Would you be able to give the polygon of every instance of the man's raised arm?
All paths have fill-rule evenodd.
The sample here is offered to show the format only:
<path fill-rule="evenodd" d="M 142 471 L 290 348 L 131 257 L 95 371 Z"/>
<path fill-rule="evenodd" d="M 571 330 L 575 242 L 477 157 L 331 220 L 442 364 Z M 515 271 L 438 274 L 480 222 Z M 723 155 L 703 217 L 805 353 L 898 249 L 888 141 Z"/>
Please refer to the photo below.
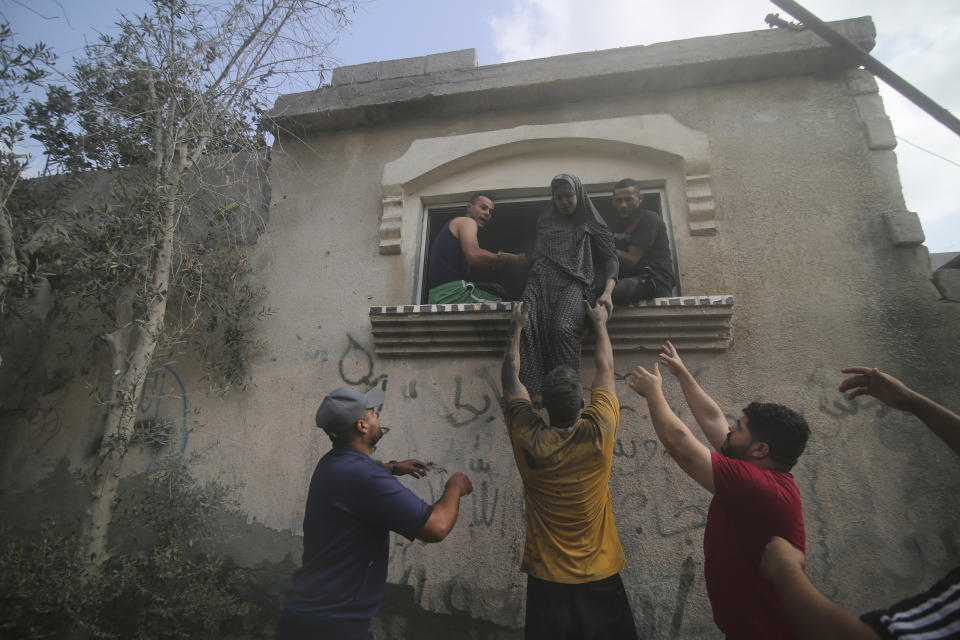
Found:
<path fill-rule="evenodd" d="M 615 394 L 614 360 L 612 346 L 607 329 L 607 321 L 609 317 L 608 309 L 599 302 L 592 308 L 585 299 L 584 302 L 587 316 L 591 322 L 596 336 L 595 353 L 595 361 L 596 373 L 591 387 L 602 387 Z"/>
<path fill-rule="evenodd" d="M 659 372 L 659 365 L 655 364 L 652 373 L 638 365 L 628 378 L 628 385 L 637 393 L 646 399 L 655 431 L 657 436 L 667 451 L 687 474 L 711 493 L 715 492 L 711 453 L 707 447 L 698 440 L 691 431 L 673 412 L 668 405 L 662 391 L 662 379 Z"/>
<path fill-rule="evenodd" d="M 840 392 L 852 391 L 848 394 L 849 400 L 861 395 L 871 395 L 890 407 L 911 413 L 919 419 L 957 454 L 960 455 L 960 417 L 941 405 L 911 389 L 897 379 L 875 368 L 863 367 L 845 367 L 841 372 L 856 374 L 842 381 L 839 387 Z"/>
<path fill-rule="evenodd" d="M 725 440 L 729 429 L 729 425 L 723 412 L 714 400 L 703 390 L 683 363 L 674 345 L 669 340 L 663 345 L 659 360 L 678 380 L 685 398 L 696 420 L 704 434 L 715 450 L 719 451 Z"/>
<path fill-rule="evenodd" d="M 507 402 L 516 399 L 530 400 L 529 393 L 519 379 L 520 358 L 519 349 L 519 341 L 521 332 L 528 318 L 529 308 L 522 302 L 514 302 L 510 328 L 501 371 L 501 381 L 503 389 L 503 402 Z"/>

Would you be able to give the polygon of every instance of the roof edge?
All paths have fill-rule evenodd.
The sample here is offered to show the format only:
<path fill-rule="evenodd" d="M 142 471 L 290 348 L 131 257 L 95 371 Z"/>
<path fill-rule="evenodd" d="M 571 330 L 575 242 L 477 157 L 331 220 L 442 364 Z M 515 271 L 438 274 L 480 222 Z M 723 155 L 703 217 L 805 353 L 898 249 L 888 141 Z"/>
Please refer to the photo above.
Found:
<path fill-rule="evenodd" d="M 337 76 L 340 83 L 307 92 L 281 95 L 265 117 L 275 129 L 294 131 L 298 136 L 309 131 L 346 129 L 423 118 L 583 100 L 599 95 L 612 96 L 669 91 L 814 73 L 856 67 L 857 63 L 809 30 L 768 29 L 481 66 L 472 66 L 468 59 L 473 50 L 345 67 Z M 867 16 L 829 23 L 834 29 L 868 52 L 875 45 L 876 31 L 871 17 Z M 453 64 L 416 64 L 423 72 L 410 71 L 412 61 L 449 59 Z M 360 69 L 364 73 L 352 75 L 346 71 Z M 396 69 L 408 70 L 398 75 Z"/>

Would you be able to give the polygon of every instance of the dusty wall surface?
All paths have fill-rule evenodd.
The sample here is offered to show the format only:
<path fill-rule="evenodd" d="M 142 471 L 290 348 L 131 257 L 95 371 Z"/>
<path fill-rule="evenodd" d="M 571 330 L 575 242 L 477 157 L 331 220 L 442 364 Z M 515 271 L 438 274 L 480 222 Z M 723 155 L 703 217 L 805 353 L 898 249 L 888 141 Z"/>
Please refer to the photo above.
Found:
<path fill-rule="evenodd" d="M 448 540 L 436 545 L 391 539 L 388 600 L 376 627 L 378 637 L 402 637 L 417 630 L 433 638 L 458 628 L 463 637 L 512 638 L 522 625 L 525 577 L 518 571 L 523 545 L 523 496 L 499 408 L 499 360 L 495 357 L 380 357 L 375 354 L 368 315 L 370 306 L 414 303 L 425 202 L 458 202 L 479 188 L 501 197 L 547 194 L 550 176 L 568 170 L 599 187 L 628 175 L 663 186 L 671 216 L 683 294 L 734 294 L 733 343 L 727 350 L 688 354 L 684 359 L 702 385 L 733 418 L 752 400 L 777 401 L 805 413 L 813 436 L 794 473 L 804 499 L 809 574 L 823 591 L 854 611 L 863 612 L 924 589 L 960 561 L 960 461 L 916 420 L 870 400 L 847 401 L 836 392 L 841 366 L 865 364 L 881 367 L 954 410 L 960 409 L 957 334 L 960 306 L 941 299 L 932 283 L 926 247 L 910 242 L 898 245 L 887 220 L 906 217 L 894 154 L 869 132 L 861 97 L 872 81 L 855 71 L 838 70 L 737 83 L 495 110 L 465 115 L 412 118 L 385 125 L 280 136 L 272 154 L 270 220 L 254 251 L 257 271 L 275 312 L 261 327 L 269 351 L 254 364 L 253 389 L 209 399 L 188 362 L 159 368 L 142 412 L 175 416 L 185 429 L 176 446 L 205 453 L 205 473 L 237 483 L 246 521 L 224 547 L 244 564 L 274 567 L 278 575 L 299 562 L 299 537 L 310 474 L 330 443 L 312 424 L 321 396 L 338 385 L 383 386 L 388 396 L 381 420 L 392 429 L 374 455 L 384 460 L 416 457 L 434 465 L 427 479 L 401 481 L 428 502 L 438 499 L 447 476 L 458 470 L 469 474 L 475 485 Z M 702 536 L 710 496 L 681 472 L 656 440 L 644 402 L 621 379 L 637 364 L 652 365 L 655 353 L 616 353 L 622 419 L 610 483 L 617 525 L 628 561 L 622 573 L 642 638 L 717 638 L 703 582 Z M 634 130 L 637 144 L 615 149 L 551 137 L 553 146 L 512 146 L 478 155 L 434 174 L 394 184 L 387 165 L 402 159 L 416 142 L 486 133 L 493 140 L 518 127 L 594 123 L 647 116 L 665 117 L 706 140 L 715 234 L 694 233 L 690 201 L 690 154 L 665 152 Z M 54 474 L 63 459 L 82 467 L 90 446 L 81 431 L 92 410 L 79 382 L 43 398 L 42 412 L 20 421 L 3 469 L 7 491 L 25 491 Z M 400 197 L 401 253 L 380 252 L 381 229 L 386 197 Z M 688 424 L 695 424 L 674 380 L 664 383 L 671 405 Z M 128 460 L 129 472 L 150 466 L 146 455 Z M 593 376 L 588 355 L 581 374 L 586 385 Z"/>

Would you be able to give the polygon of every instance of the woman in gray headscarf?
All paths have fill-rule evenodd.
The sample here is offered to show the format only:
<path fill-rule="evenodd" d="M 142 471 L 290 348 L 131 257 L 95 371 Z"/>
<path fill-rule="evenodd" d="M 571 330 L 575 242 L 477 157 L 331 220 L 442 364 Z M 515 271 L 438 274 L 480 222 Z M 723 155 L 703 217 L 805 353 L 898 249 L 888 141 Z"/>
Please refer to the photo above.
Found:
<path fill-rule="evenodd" d="M 521 355 L 520 379 L 533 398 L 540 398 L 543 376 L 558 366 L 567 366 L 579 372 L 581 353 L 580 339 L 585 321 L 584 299 L 591 304 L 602 304 L 612 311 L 611 294 L 616 281 L 618 265 L 612 234 L 584 190 L 578 177 L 571 174 L 560 174 L 551 181 L 551 202 L 538 219 L 536 243 L 531 268 L 522 298 L 531 314 L 522 332 L 520 345 Z"/>

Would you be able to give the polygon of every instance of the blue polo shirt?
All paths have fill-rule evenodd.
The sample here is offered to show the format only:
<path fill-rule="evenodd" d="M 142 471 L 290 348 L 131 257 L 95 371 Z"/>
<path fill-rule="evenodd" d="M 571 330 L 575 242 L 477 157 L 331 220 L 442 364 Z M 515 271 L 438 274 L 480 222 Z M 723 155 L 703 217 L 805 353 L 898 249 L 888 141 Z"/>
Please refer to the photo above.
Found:
<path fill-rule="evenodd" d="M 300 626 L 328 622 L 367 621 L 375 615 L 383 596 L 387 574 L 389 532 L 394 531 L 413 541 L 431 514 L 432 508 L 400 483 L 381 465 L 362 452 L 348 446 L 336 446 L 318 462 L 310 484 L 304 520 L 304 548 L 302 566 L 294 575 L 292 585 L 286 596 L 284 615 L 297 620 Z"/>

